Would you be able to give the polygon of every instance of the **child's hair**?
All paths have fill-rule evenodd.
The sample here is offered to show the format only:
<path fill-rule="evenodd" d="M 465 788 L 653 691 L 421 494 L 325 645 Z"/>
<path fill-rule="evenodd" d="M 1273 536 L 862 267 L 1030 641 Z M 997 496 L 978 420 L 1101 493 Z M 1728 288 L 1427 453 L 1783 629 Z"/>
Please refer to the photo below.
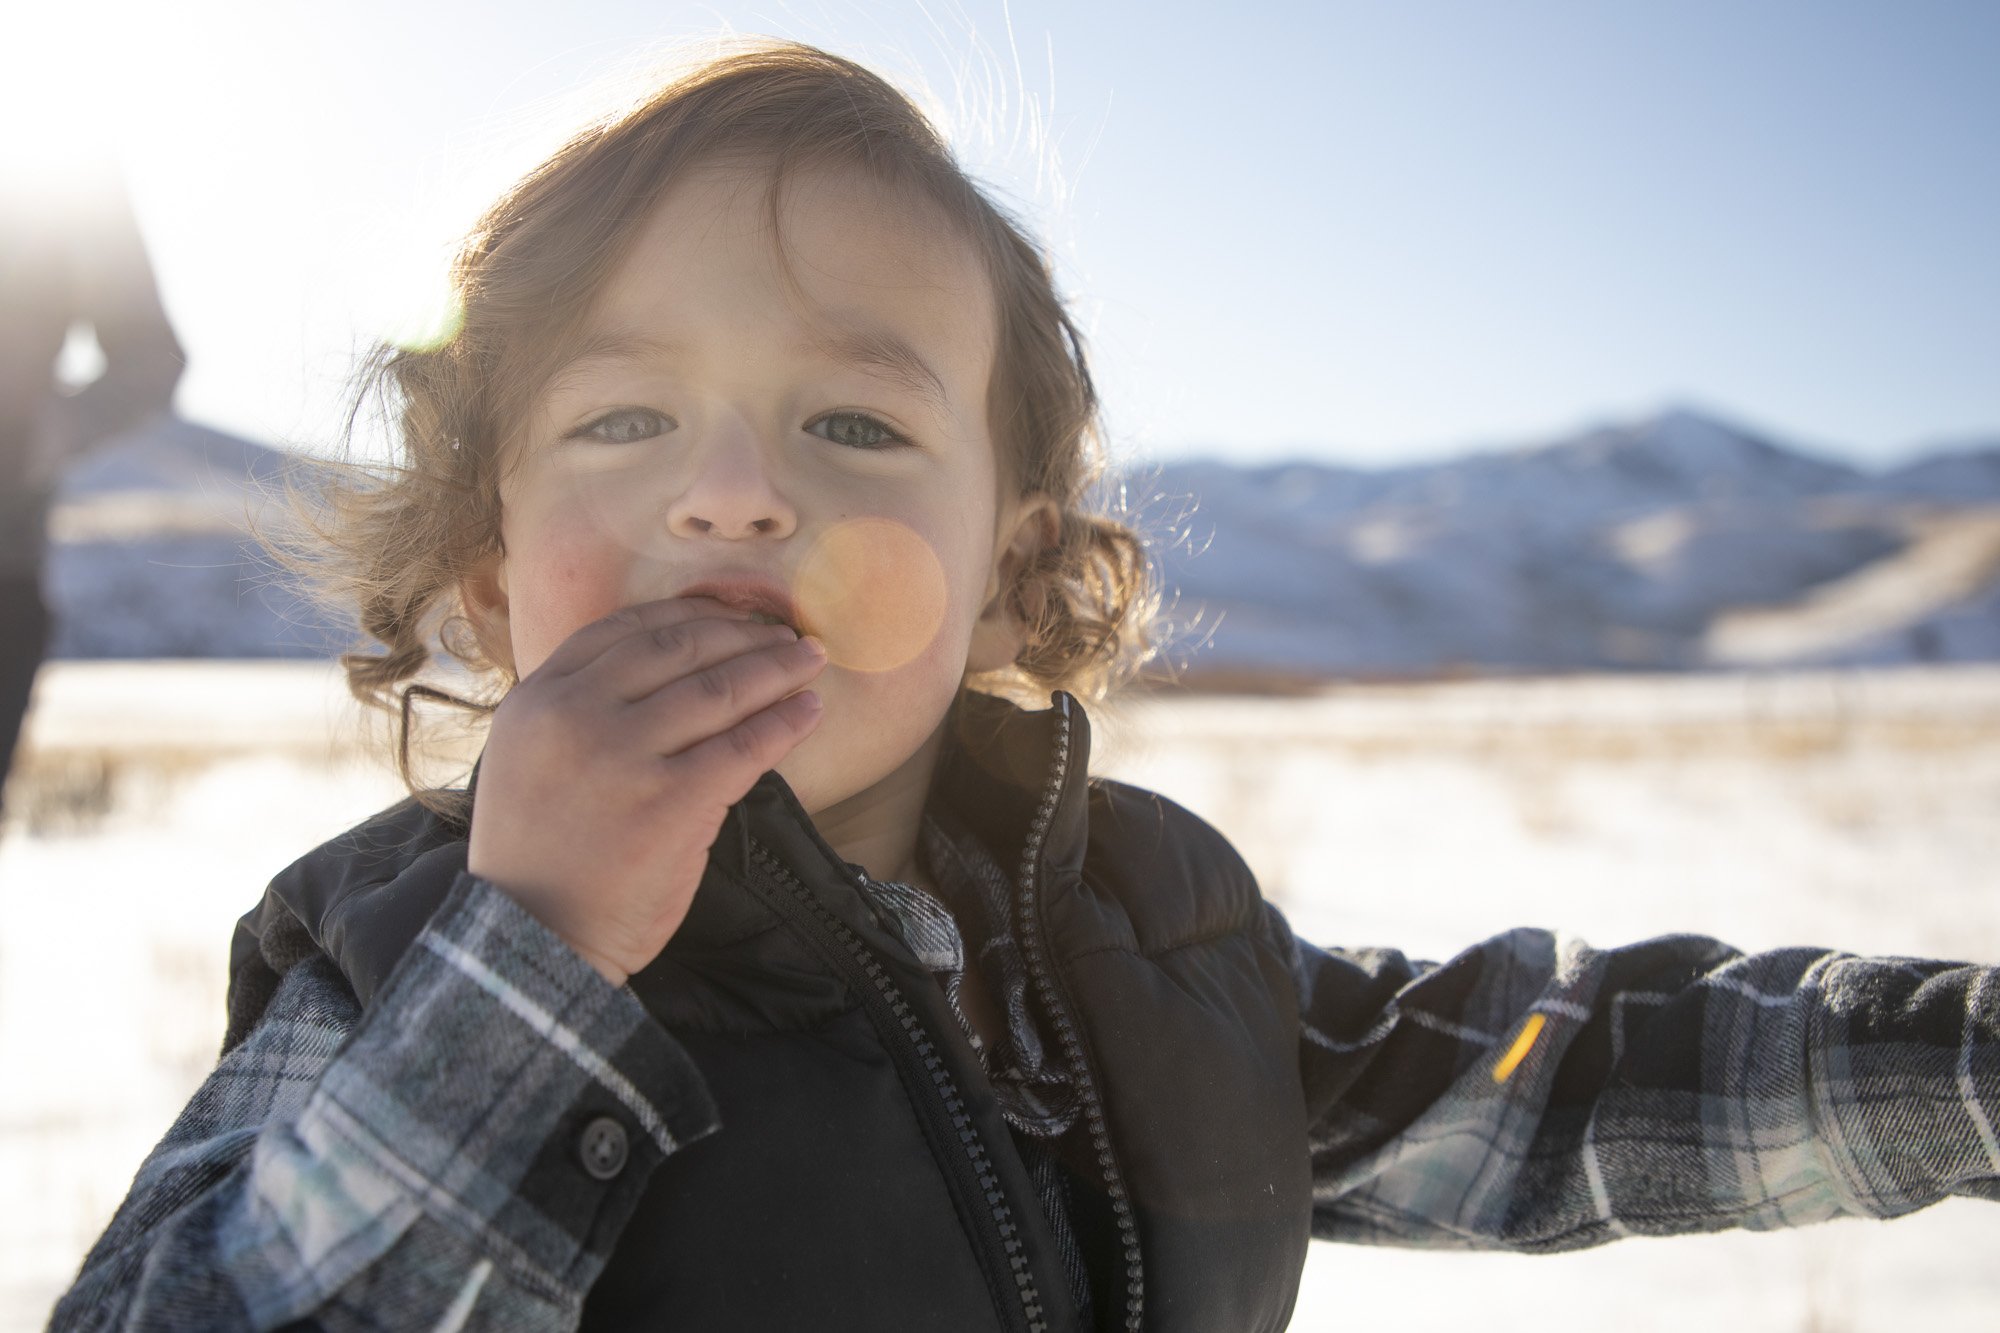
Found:
<path fill-rule="evenodd" d="M 1100 703 L 1157 655 L 1158 582 L 1141 535 L 1092 501 L 1107 466 L 1098 404 L 1080 336 L 1055 289 L 1050 264 L 1017 223 L 966 176 L 935 129 L 903 94 L 861 65 L 806 45 L 763 41 L 711 60 L 660 88 L 636 107 L 581 131 L 490 208 L 461 245 L 450 270 L 458 327 L 436 346 L 378 348 L 359 377 L 348 430 L 372 398 L 395 424 L 393 464 L 334 467 L 302 490 L 305 523 L 287 556 L 327 596 L 350 611 L 375 646 L 341 657 L 354 695 L 393 714 L 402 773 L 414 791 L 411 750 L 419 699 L 462 701 L 413 680 L 441 654 L 483 678 L 487 711 L 512 680 L 476 639 L 458 601 L 458 579 L 499 548 L 499 482 L 516 430 L 654 205 L 685 170 L 720 159 L 769 165 L 771 218 L 777 222 L 784 182 L 813 165 L 855 166 L 931 208 L 977 250 L 997 298 L 999 328 L 986 411 L 1002 487 L 1049 493 L 1063 509 L 1056 544 L 1026 566 L 1009 594 L 1030 633 L 1015 664 L 967 683 L 1041 707 L 1054 687 Z"/>

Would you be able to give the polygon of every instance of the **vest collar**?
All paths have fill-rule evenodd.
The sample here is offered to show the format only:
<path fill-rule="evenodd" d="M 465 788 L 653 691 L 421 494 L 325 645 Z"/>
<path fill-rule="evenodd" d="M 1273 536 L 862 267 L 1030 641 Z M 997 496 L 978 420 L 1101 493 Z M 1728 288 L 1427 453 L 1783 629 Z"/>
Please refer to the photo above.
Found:
<path fill-rule="evenodd" d="M 1027 711 L 994 696 L 965 692 L 953 710 L 951 736 L 933 783 L 932 798 L 946 803 L 1017 878 L 1024 869 L 1033 869 L 1044 884 L 1050 872 L 1070 872 L 1081 866 L 1087 829 L 1087 790 L 1091 729 L 1083 705 L 1066 691 L 1055 691 L 1049 709 Z M 1022 857 L 1032 854 L 1036 866 L 1026 867 Z"/>

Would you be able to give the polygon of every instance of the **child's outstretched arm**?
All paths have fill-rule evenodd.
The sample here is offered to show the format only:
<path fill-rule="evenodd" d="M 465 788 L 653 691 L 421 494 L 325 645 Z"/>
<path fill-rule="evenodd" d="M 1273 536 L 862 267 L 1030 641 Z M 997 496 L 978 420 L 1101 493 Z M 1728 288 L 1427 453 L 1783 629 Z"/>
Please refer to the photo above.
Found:
<path fill-rule="evenodd" d="M 1606 951 L 1542 930 L 1521 929 L 1495 937 L 1442 965 L 1413 962 L 1391 950 L 1323 951 L 1297 941 L 1274 908 L 1271 929 L 1292 958 L 1302 1009 L 1301 1063 L 1312 1131 L 1316 1237 L 1357 1242 L 1548 1251 L 1589 1247 L 1618 1237 L 1801 1225 L 1843 1215 L 1894 1217 L 1956 1194 L 2000 1200 L 2000 968 L 1908 959 L 1866 959 L 1809 947 L 1747 955 L 1709 938 L 1673 935 Z"/>

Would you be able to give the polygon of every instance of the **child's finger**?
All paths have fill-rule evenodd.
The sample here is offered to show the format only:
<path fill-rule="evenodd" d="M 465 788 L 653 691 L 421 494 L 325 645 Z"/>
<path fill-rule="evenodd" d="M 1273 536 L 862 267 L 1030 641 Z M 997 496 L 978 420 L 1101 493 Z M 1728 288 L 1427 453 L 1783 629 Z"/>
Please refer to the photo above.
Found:
<path fill-rule="evenodd" d="M 675 597 L 637 604 L 613 612 L 576 630 L 547 658 L 535 674 L 551 676 L 574 674 L 613 646 L 631 637 L 667 628 L 698 617 L 715 617 L 749 621 L 752 613 L 708 597 Z"/>
<path fill-rule="evenodd" d="M 729 729 L 674 756 L 669 762 L 703 790 L 714 793 L 717 799 L 732 804 L 741 798 L 764 772 L 776 767 L 819 723 L 823 710 L 819 696 L 809 689 L 788 696 L 756 712 Z"/>
<path fill-rule="evenodd" d="M 633 634 L 607 648 L 593 661 L 571 675 L 578 680 L 591 679 L 591 689 L 620 702 L 635 702 L 684 677 L 746 653 L 795 642 L 797 635 L 789 626 L 764 624 L 749 620 L 702 617 Z"/>
<path fill-rule="evenodd" d="M 825 647 L 811 637 L 742 654 L 680 678 L 630 706 L 633 734 L 645 738 L 646 747 L 662 755 L 672 756 L 719 735 L 749 716 L 807 685 L 825 667 Z"/>

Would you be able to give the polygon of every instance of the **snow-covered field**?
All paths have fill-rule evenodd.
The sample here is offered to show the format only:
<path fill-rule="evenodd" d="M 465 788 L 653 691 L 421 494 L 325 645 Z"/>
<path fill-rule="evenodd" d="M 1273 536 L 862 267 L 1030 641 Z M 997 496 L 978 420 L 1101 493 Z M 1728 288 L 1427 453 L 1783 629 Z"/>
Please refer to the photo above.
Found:
<path fill-rule="evenodd" d="M 1751 949 L 1791 943 L 2000 962 L 2000 669 L 1962 669 L 1807 676 L 1581 679 L 1353 689 L 1314 699 L 1138 701 L 1097 718 L 1097 770 L 1162 790 L 1227 831 L 1303 935 L 1330 943 L 1389 944 L 1435 958 L 1512 924 L 1559 925 L 1599 944 L 1694 929 Z M 46 672 L 0 835 L 0 1293 L 0 1329 L 37 1328 L 152 1146 L 211 1064 L 220 1033 L 229 930 L 275 869 L 397 795 L 331 673 L 308 663 L 62 664 Z M 1631 1242 L 1555 1259 L 1314 1247 L 1294 1328 L 1378 1322 L 1416 1330 L 1453 1327 L 1879 1331 L 2000 1325 L 2000 1208 L 1956 1200 L 1891 1224 L 1843 1222 L 1792 1233 Z"/>

